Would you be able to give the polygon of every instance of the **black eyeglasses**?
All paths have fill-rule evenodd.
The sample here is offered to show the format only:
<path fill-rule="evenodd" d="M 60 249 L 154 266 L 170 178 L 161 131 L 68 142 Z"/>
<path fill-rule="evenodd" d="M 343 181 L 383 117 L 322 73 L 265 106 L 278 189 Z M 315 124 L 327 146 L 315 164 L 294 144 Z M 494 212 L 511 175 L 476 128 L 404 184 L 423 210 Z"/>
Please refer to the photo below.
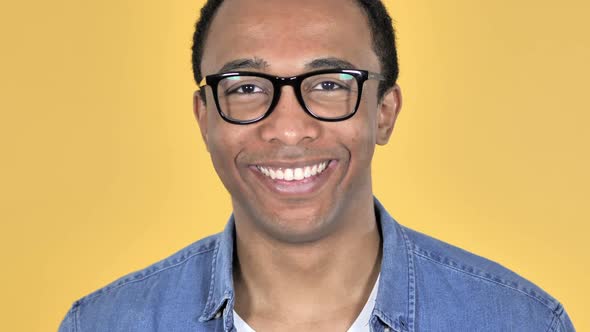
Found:
<path fill-rule="evenodd" d="M 293 87 L 297 100 L 307 114 L 319 120 L 332 122 L 346 120 L 355 114 L 359 106 L 364 82 L 370 79 L 385 81 L 384 75 L 363 70 L 347 69 L 326 69 L 307 73 L 291 77 L 281 77 L 253 72 L 232 72 L 210 75 L 206 76 L 198 85 L 198 91 L 205 86 L 211 87 L 217 109 L 222 118 L 226 121 L 235 124 L 249 124 L 257 122 L 269 116 L 273 111 L 280 98 L 282 86 L 289 85 Z"/>

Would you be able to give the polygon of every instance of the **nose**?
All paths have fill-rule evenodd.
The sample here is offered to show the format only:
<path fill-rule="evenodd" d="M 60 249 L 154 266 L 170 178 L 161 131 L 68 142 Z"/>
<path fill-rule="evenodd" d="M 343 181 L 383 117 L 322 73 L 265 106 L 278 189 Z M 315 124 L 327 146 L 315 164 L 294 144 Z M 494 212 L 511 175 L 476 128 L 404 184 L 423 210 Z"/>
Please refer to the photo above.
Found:
<path fill-rule="evenodd" d="M 322 127 L 320 121 L 311 117 L 304 110 L 298 101 L 292 86 L 283 86 L 280 98 L 274 110 L 270 116 L 261 122 L 260 132 L 261 138 L 267 142 L 295 146 L 314 141 L 320 136 Z"/>

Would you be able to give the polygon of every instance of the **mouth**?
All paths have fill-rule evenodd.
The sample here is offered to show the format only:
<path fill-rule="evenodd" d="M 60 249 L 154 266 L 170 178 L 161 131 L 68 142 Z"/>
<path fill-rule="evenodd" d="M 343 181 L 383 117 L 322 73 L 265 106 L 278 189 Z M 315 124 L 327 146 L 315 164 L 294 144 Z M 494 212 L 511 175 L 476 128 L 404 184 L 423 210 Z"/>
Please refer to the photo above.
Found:
<path fill-rule="evenodd" d="M 274 180 L 295 181 L 300 181 L 321 174 L 327 167 L 331 160 L 326 160 L 328 161 L 323 161 L 316 164 L 293 168 L 275 168 L 267 166 L 261 166 L 257 165 L 256 168 L 264 175 Z"/>
<path fill-rule="evenodd" d="M 338 164 L 338 160 L 324 160 L 295 166 L 259 165 L 253 165 L 250 167 L 254 172 L 258 179 L 269 189 L 273 192 L 280 194 L 297 195 L 308 195 L 319 191 L 326 182 Z"/>

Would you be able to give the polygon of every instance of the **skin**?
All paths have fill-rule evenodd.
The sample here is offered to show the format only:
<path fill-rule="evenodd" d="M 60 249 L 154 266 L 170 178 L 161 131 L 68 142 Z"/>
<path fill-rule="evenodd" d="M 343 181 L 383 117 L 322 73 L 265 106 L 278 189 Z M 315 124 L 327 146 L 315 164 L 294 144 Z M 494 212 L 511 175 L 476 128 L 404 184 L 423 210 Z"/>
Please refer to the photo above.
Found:
<path fill-rule="evenodd" d="M 388 142 L 401 106 L 401 94 L 397 85 L 389 90 L 380 101 L 377 97 L 378 81 L 366 81 L 358 112 L 348 120 L 332 123 L 315 120 L 302 110 L 291 87 L 283 87 L 281 98 L 273 114 L 259 123 L 237 126 L 223 121 L 216 110 L 210 88 L 206 88 L 208 104 L 194 93 L 194 111 L 204 140 L 218 175 L 231 195 L 236 223 L 237 258 L 234 270 L 234 283 L 236 295 L 235 309 L 256 331 L 345 331 L 352 323 L 364 305 L 379 273 L 380 255 L 380 237 L 373 206 L 370 166 L 376 144 L 384 145 Z M 274 0 L 227 0 L 220 8 L 211 26 L 201 65 L 204 75 L 217 73 L 227 64 L 242 59 L 261 60 L 264 64 L 239 69 L 283 76 L 294 76 L 311 70 L 309 64 L 318 59 L 339 59 L 351 63 L 355 68 L 381 72 L 379 61 L 372 48 L 370 30 L 364 13 L 353 1 L 331 0 L 322 1 L 304 0 L 295 2 Z M 294 194 L 277 191 L 270 181 L 259 174 L 253 166 L 290 167 L 311 164 L 330 159 L 332 164 L 312 191 Z"/>

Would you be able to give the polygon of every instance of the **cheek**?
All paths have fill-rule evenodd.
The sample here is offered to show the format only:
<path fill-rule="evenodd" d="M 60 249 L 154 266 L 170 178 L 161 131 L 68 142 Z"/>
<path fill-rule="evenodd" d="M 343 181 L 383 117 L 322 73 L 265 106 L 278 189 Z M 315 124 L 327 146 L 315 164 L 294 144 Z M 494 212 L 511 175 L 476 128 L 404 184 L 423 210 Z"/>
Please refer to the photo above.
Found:
<path fill-rule="evenodd" d="M 351 146 L 355 148 L 357 154 L 362 154 L 362 156 L 357 156 L 357 158 L 362 157 L 371 157 L 376 143 L 376 135 L 377 127 L 375 119 L 374 110 L 370 108 L 360 107 L 357 116 L 353 117 L 354 121 L 351 120 L 349 134 Z"/>
<path fill-rule="evenodd" d="M 208 147 L 214 168 L 224 185 L 231 193 L 235 193 L 240 186 L 242 174 L 244 170 L 244 157 L 256 147 L 258 146 L 256 136 L 256 127 L 252 125 L 248 125 L 244 126 L 227 123 L 216 114 L 216 118 L 211 119 L 208 123 L 209 128 L 208 135 Z"/>
<path fill-rule="evenodd" d="M 215 169 L 222 181 L 227 187 L 233 181 L 232 179 L 236 173 L 235 163 L 235 159 L 240 150 L 240 143 L 239 136 L 234 135 L 232 131 L 224 124 L 217 123 L 210 125 L 208 135 L 208 149 Z"/>
<path fill-rule="evenodd" d="M 360 132 L 355 144 L 356 148 L 357 146 L 356 157 L 359 161 L 359 162 L 363 164 L 361 167 L 367 166 L 371 161 L 374 151 L 376 142 L 375 137 L 369 129 L 368 127 L 367 130 L 361 133 Z"/>
<path fill-rule="evenodd" d="M 353 118 L 340 124 L 338 128 L 338 136 L 342 137 L 342 141 L 350 154 L 350 166 L 354 168 L 363 168 L 367 166 L 372 158 L 374 149 L 376 142 L 374 131 L 374 127 L 366 117 L 361 117 L 357 118 Z"/>
<path fill-rule="evenodd" d="M 210 105 L 208 110 L 209 116 L 207 120 L 208 132 L 207 137 L 209 150 L 214 160 L 222 159 L 226 160 L 234 158 L 242 143 L 244 135 L 242 132 L 246 129 L 242 126 L 231 124 L 224 121 L 214 108 Z M 211 101 L 213 98 L 211 95 Z"/>

